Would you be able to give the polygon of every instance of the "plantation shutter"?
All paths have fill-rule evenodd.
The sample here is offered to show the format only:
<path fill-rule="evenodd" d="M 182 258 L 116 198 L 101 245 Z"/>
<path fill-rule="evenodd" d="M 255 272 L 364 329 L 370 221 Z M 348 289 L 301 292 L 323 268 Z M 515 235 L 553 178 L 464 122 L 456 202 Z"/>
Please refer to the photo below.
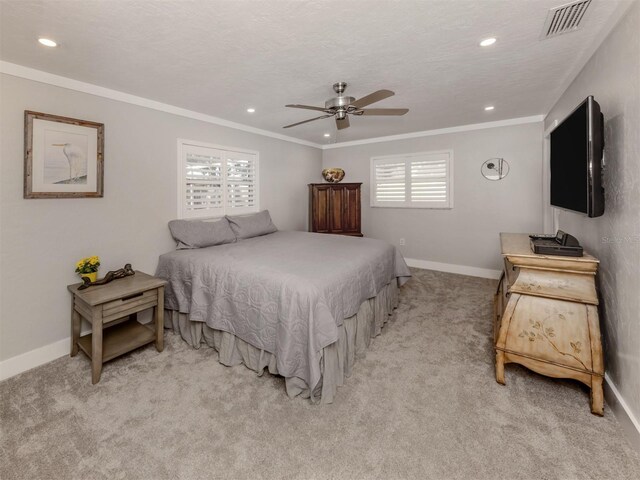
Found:
<path fill-rule="evenodd" d="M 446 151 L 373 158 L 371 164 L 371 179 L 372 183 L 371 196 L 371 205 L 375 207 L 424 208 L 452 208 L 451 163 L 451 152 Z"/>
<path fill-rule="evenodd" d="M 412 204 L 422 204 L 425 206 L 449 206 L 448 197 L 449 199 L 448 170 L 449 154 L 433 154 L 409 158 L 409 167 L 411 183 L 410 188 L 410 200 Z"/>
<path fill-rule="evenodd" d="M 179 218 L 211 218 L 220 217 L 226 214 L 235 215 L 259 211 L 258 152 L 230 150 L 196 142 L 179 140 L 179 159 L 180 163 L 179 190 Z"/>
<path fill-rule="evenodd" d="M 207 216 L 219 216 L 224 215 L 224 180 L 223 159 L 220 151 L 213 149 L 199 147 L 191 145 L 183 145 L 184 175 L 182 217 L 187 218 Z"/>
<path fill-rule="evenodd" d="M 238 214 L 256 211 L 257 207 L 257 168 L 256 155 L 246 153 L 232 152 L 226 152 L 227 198 L 227 214 Z"/>
<path fill-rule="evenodd" d="M 383 160 L 374 163 L 375 173 L 375 203 L 398 202 L 404 203 L 406 199 L 406 166 L 404 160 L 387 161 Z"/>

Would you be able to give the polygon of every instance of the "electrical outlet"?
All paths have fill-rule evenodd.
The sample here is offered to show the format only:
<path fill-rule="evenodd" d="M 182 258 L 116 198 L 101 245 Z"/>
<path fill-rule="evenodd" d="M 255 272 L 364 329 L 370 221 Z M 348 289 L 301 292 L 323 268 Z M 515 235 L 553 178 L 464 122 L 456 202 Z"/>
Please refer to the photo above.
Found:
<path fill-rule="evenodd" d="M 404 238 L 400 238 L 399 243 L 400 246 L 405 246 L 405 240 Z"/>

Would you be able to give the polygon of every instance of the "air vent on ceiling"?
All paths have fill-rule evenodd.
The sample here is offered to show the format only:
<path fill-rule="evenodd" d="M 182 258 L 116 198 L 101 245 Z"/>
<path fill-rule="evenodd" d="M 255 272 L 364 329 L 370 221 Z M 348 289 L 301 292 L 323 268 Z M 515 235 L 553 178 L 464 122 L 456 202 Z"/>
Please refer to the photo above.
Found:
<path fill-rule="evenodd" d="M 586 11 L 592 0 L 579 0 L 550 9 L 547 16 L 541 38 L 542 39 L 550 38 L 562 34 L 577 30 L 580 26 Z"/>

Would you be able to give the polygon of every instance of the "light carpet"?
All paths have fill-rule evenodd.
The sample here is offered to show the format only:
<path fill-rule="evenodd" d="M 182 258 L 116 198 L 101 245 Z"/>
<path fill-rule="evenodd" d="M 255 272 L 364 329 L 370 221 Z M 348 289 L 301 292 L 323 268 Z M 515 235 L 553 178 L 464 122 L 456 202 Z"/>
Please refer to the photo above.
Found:
<path fill-rule="evenodd" d="M 401 291 L 398 313 L 357 363 L 345 386 L 339 389 L 333 405 L 312 405 L 306 400 L 286 397 L 283 379 L 266 374 L 261 377 L 242 366 L 230 368 L 217 363 L 217 352 L 205 347 L 195 351 L 178 336 L 167 332 L 165 352 L 158 354 L 151 345 L 106 364 L 99 384 L 91 386 L 89 361 L 82 354 L 74 358 L 65 357 L 0 383 L 2 429 L 0 473 L 1 479 L 88 479 L 305 478 L 366 479 L 370 478 L 499 479 L 640 479 L 640 458 L 626 440 L 613 414 L 607 408 L 604 419 L 590 414 L 588 389 L 575 382 L 549 379 L 513 365 L 506 366 L 506 387 L 495 383 L 492 344 L 492 296 L 496 281 L 414 269 L 414 277 Z"/>

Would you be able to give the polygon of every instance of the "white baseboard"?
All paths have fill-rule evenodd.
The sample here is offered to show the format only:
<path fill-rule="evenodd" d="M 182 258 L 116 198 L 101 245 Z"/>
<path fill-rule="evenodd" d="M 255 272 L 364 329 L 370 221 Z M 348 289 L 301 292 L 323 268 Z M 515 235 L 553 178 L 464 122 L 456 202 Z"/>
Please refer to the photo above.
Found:
<path fill-rule="evenodd" d="M 640 453 L 640 422 L 635 416 L 623 398 L 608 374 L 605 373 L 605 378 L 604 391 L 607 404 L 612 410 L 623 429 L 632 446 Z"/>
<path fill-rule="evenodd" d="M 16 375 L 69 354 L 71 339 L 67 338 L 10 358 L 0 362 L 0 381 Z"/>
<path fill-rule="evenodd" d="M 71 337 L 66 338 L 16 356 L 12 357 L 0 362 L 0 381 L 1 381 L 57 359 L 70 354 Z M 83 325 L 80 332 L 81 337 L 92 332 L 90 325 Z M 143 318 L 140 323 L 146 323 Z"/>
<path fill-rule="evenodd" d="M 494 279 L 499 279 L 502 272 L 499 270 L 488 269 L 454 264 L 443 263 L 417 259 L 405 258 L 405 260 L 408 266 L 423 269 L 439 271 L 464 275 Z"/>

